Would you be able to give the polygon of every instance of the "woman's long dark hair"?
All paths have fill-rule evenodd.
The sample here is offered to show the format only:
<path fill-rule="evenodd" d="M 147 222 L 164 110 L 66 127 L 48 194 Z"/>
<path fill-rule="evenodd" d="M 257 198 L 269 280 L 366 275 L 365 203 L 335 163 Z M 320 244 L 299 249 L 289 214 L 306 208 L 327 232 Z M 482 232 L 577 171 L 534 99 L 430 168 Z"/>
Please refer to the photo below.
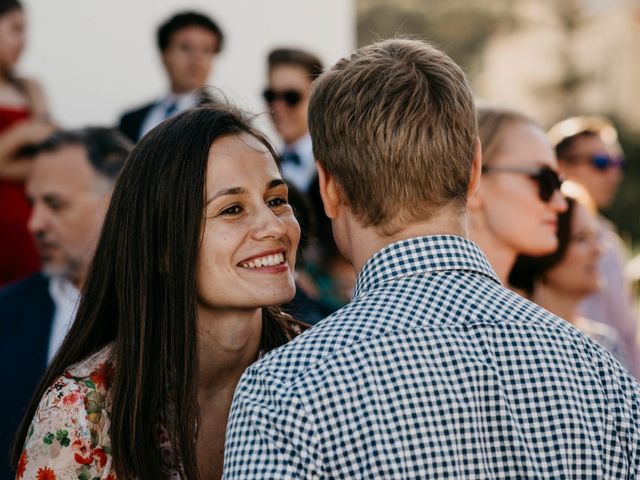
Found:
<path fill-rule="evenodd" d="M 159 419 L 164 423 L 172 445 L 174 467 L 180 465 L 182 478 L 198 478 L 195 456 L 197 405 L 196 265 L 203 227 L 206 170 L 210 146 L 221 136 L 247 133 L 257 138 L 276 156 L 268 141 L 239 114 L 224 107 L 204 107 L 183 113 L 155 128 L 134 148 L 117 182 L 74 323 L 36 391 L 18 432 L 12 455 L 12 466 L 16 467 L 29 427 L 42 396 L 67 368 L 112 343 L 115 372 L 111 389 L 113 397 L 110 433 L 116 475 L 124 479 L 165 478 L 167 465 L 163 462 L 156 433 Z M 277 307 L 263 309 L 261 349 L 268 350 L 287 342 L 287 327 Z"/>

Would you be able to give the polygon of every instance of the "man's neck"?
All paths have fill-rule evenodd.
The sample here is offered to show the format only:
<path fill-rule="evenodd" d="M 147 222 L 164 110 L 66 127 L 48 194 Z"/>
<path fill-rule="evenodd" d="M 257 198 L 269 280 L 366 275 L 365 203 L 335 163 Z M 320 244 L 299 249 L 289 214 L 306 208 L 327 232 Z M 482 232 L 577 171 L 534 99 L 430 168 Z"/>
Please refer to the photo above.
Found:
<path fill-rule="evenodd" d="M 347 236 L 346 242 L 348 246 L 345 255 L 351 262 L 357 274 L 376 252 L 393 243 L 410 238 L 437 235 L 454 235 L 462 237 L 467 237 L 465 214 L 460 212 L 459 207 L 452 206 L 443 208 L 433 217 L 429 221 L 408 223 L 391 235 L 384 235 L 372 227 L 364 227 L 354 218 L 349 213 L 345 221 L 344 230 Z"/>

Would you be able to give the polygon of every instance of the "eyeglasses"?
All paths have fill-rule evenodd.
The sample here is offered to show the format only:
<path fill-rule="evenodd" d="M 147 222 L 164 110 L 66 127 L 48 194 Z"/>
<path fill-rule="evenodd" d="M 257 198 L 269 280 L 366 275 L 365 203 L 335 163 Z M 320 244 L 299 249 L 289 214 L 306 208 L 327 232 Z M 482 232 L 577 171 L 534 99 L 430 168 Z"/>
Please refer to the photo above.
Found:
<path fill-rule="evenodd" d="M 293 107 L 297 105 L 302 99 L 302 95 L 299 91 L 293 90 L 276 91 L 276 90 L 270 88 L 263 91 L 263 96 L 266 102 L 270 104 L 280 99 L 284 101 L 289 107 Z"/>
<path fill-rule="evenodd" d="M 482 166 L 482 172 L 503 172 L 524 174 L 538 183 L 539 191 L 538 190 L 539 198 L 544 202 L 548 202 L 556 191 L 560 190 L 563 180 L 556 171 L 549 167 L 534 168 L 499 166 Z"/>
<path fill-rule="evenodd" d="M 607 154 L 595 154 L 591 156 L 578 154 L 576 155 L 570 155 L 568 159 L 581 157 L 594 168 L 600 171 L 605 171 L 611 168 L 618 168 L 624 170 L 627 166 L 627 162 L 625 158 L 621 156 L 617 157 L 614 157 Z"/>

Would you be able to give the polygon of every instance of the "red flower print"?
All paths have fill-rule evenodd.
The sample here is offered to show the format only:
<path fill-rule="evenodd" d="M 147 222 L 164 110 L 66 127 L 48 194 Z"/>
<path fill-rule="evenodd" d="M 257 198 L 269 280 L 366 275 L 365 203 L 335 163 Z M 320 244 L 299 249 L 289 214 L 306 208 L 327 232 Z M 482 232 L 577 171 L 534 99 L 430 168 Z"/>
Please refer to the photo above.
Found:
<path fill-rule="evenodd" d="M 38 469 L 37 473 L 36 480 L 56 480 L 57 478 L 54 471 L 51 469 L 47 467 L 43 467 L 43 468 Z"/>
<path fill-rule="evenodd" d="M 90 465 L 92 462 L 91 457 L 91 453 L 88 448 L 84 445 L 81 440 L 75 440 L 72 445 L 73 450 L 75 451 L 74 458 L 77 463 L 83 465 Z"/>
<path fill-rule="evenodd" d="M 76 403 L 80 397 L 80 396 L 77 392 L 73 392 L 63 397 L 63 404 L 66 406 L 70 406 Z"/>
<path fill-rule="evenodd" d="M 102 468 L 106 465 L 107 461 L 107 456 L 103 449 L 101 448 L 97 448 L 92 451 L 92 453 L 93 457 L 97 460 L 99 467 Z"/>
<path fill-rule="evenodd" d="M 94 384 L 99 388 L 104 387 L 108 387 L 114 374 L 114 370 L 111 364 L 105 363 L 98 368 L 90 377 Z"/>
<path fill-rule="evenodd" d="M 116 480 L 116 478 L 114 474 L 113 473 L 109 474 L 106 478 L 106 480 Z"/>
<path fill-rule="evenodd" d="M 23 451 L 20 457 L 17 467 L 16 475 L 16 479 L 18 480 L 22 478 L 25 472 L 27 464 L 28 463 L 26 451 Z"/>

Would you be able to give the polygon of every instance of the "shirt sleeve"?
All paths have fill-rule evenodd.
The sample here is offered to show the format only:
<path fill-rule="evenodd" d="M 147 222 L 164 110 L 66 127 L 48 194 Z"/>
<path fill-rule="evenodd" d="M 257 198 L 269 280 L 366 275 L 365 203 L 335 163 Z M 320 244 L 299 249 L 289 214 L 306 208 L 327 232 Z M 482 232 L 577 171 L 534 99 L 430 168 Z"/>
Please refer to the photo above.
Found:
<path fill-rule="evenodd" d="M 316 436 L 314 432 L 314 422 L 300 395 L 290 386 L 285 386 L 265 372 L 249 369 L 242 378 L 235 393 L 228 424 L 225 447 L 224 480 L 255 478 L 268 479 L 322 479 L 322 465 Z"/>
<path fill-rule="evenodd" d="M 111 451 L 108 445 L 103 445 L 104 437 L 103 433 L 107 421 L 104 409 L 104 395 L 88 380 L 78 381 L 72 378 L 60 377 L 45 393 L 33 418 L 18 465 L 16 479 L 42 479 L 53 480 L 102 479 L 115 480 L 115 476 L 108 473 L 111 469 Z"/>

